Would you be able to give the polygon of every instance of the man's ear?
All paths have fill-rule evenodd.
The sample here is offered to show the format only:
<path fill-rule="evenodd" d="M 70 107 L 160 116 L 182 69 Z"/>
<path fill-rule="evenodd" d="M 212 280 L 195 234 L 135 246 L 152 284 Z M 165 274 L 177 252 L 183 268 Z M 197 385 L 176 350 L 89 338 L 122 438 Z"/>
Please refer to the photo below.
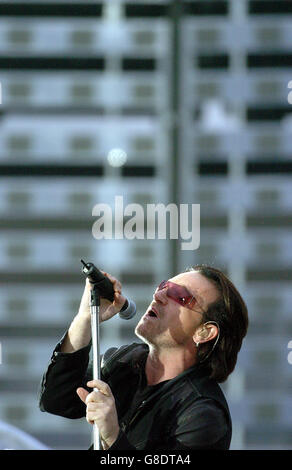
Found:
<path fill-rule="evenodd" d="M 219 327 L 217 323 L 218 322 L 214 322 L 210 321 L 211 322 L 207 322 L 202 325 L 198 327 L 193 337 L 193 340 L 196 345 L 210 341 L 216 337 L 219 333 Z"/>

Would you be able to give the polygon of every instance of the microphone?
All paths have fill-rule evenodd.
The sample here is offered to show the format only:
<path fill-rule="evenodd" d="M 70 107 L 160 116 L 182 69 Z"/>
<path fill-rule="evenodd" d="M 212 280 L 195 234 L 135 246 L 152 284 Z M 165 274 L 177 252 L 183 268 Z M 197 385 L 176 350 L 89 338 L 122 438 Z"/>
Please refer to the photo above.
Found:
<path fill-rule="evenodd" d="M 98 288 L 100 296 L 112 302 L 113 302 L 114 298 L 114 292 L 113 285 L 109 279 L 105 276 L 102 273 L 93 263 L 86 263 L 81 258 L 81 262 L 83 265 L 82 272 L 87 276 L 91 284 L 96 284 Z M 129 320 L 135 316 L 136 312 L 136 306 L 134 302 L 126 298 L 126 300 L 119 314 L 121 319 Z"/>

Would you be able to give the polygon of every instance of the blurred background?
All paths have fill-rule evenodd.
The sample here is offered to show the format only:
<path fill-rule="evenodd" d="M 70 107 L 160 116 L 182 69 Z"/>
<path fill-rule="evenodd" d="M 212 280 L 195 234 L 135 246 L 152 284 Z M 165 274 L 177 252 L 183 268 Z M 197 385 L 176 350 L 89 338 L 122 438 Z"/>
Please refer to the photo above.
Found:
<path fill-rule="evenodd" d="M 292 449 L 291 357 L 292 341 L 292 204 L 291 172 L 292 96 L 289 104 L 290 82 L 292 78 L 292 1 L 261 0 L 145 1 L 108 0 L 103 2 L 75 1 L 5 1 L 0 0 L 0 77 L 2 96 L 0 108 L 0 301 L 0 420 L 19 428 L 53 449 L 87 449 L 91 441 L 91 428 L 85 420 L 72 421 L 40 412 L 38 408 L 38 386 L 55 345 L 77 312 L 84 285 L 80 257 L 121 279 L 126 295 L 136 301 L 138 315 L 128 322 L 115 318 L 101 326 L 101 353 L 110 346 L 137 341 L 132 330 L 151 300 L 153 291 L 159 282 L 195 263 L 208 263 L 223 269 L 239 288 L 249 307 L 250 327 L 234 373 L 222 386 L 229 402 L 233 421 L 232 449 Z M 201 204 L 201 242 L 198 250 L 181 250 L 181 240 L 97 240 L 93 236 L 93 207 L 100 203 L 113 206 L 117 195 L 124 196 L 124 204 L 136 203 L 144 207 L 149 203 Z M 121 148 L 127 155 L 126 160 L 108 159 L 110 149 Z"/>

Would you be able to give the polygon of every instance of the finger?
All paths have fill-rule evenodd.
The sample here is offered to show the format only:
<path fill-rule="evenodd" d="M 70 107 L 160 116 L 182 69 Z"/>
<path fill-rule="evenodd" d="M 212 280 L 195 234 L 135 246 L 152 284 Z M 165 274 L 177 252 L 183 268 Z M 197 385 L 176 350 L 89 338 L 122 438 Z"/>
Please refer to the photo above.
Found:
<path fill-rule="evenodd" d="M 100 402 L 93 401 L 95 402 L 88 402 L 87 405 L 87 413 L 93 412 L 91 413 L 97 413 L 104 408 L 104 402 L 100 401 Z M 105 399 L 106 399 L 105 396 L 100 393 L 99 395 Z"/>
<path fill-rule="evenodd" d="M 89 392 L 83 388 L 79 387 L 76 391 L 76 392 L 81 400 L 85 403 L 86 403 L 86 399 L 89 394 Z"/>
<path fill-rule="evenodd" d="M 108 396 L 104 394 L 100 391 L 98 390 L 94 390 L 94 391 L 88 394 L 86 398 L 86 401 L 87 407 L 89 403 L 94 403 L 92 404 L 96 405 L 104 403 L 105 400 L 108 399 Z"/>
<path fill-rule="evenodd" d="M 110 396 L 112 396 L 111 390 L 107 383 L 103 382 L 104 381 L 97 379 L 95 379 L 87 382 L 87 386 L 91 388 L 95 388 L 99 391 L 105 395 Z"/>
<path fill-rule="evenodd" d="M 107 273 L 106 274 L 109 280 L 113 283 L 114 289 L 116 291 L 121 291 L 121 286 L 122 288 L 120 281 L 119 281 L 114 277 L 111 275 Z"/>
<path fill-rule="evenodd" d="M 121 293 L 117 293 L 117 291 L 114 296 L 114 306 L 120 308 L 123 306 L 126 301 L 126 297 L 124 297 Z"/>
<path fill-rule="evenodd" d="M 89 424 L 97 424 L 101 417 L 100 413 L 98 413 L 91 411 L 93 412 L 87 412 L 86 415 L 86 419 Z"/>

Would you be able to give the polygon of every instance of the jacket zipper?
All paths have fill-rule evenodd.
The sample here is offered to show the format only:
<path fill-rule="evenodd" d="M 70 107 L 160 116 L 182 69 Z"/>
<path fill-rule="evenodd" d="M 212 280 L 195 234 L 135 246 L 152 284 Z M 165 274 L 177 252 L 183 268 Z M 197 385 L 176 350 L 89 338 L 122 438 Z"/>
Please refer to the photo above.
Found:
<path fill-rule="evenodd" d="M 125 432 L 130 426 L 136 418 L 141 409 L 143 408 L 146 402 L 146 400 L 143 400 L 139 406 L 136 410 L 135 414 L 132 417 L 128 423 L 122 423 L 122 430 Z"/>
<path fill-rule="evenodd" d="M 157 391 L 147 399 L 142 401 L 141 403 L 136 410 L 135 414 L 132 417 L 128 423 L 122 423 L 123 429 L 123 431 L 127 430 L 136 418 L 139 413 L 144 406 L 154 398 L 158 396 L 162 392 L 160 391 L 161 390 Z"/>

